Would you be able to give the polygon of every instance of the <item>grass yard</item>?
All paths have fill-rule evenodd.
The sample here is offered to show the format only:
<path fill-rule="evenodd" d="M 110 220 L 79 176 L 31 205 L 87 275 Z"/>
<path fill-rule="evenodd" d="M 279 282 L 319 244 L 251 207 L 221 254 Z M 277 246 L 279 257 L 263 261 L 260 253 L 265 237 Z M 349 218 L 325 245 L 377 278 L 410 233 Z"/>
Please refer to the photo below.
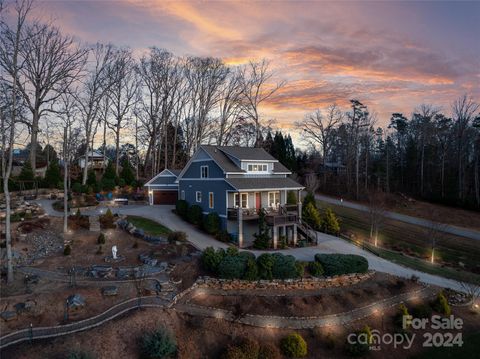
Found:
<path fill-rule="evenodd" d="M 425 229 L 419 226 L 413 225 L 398 221 L 386 219 L 379 234 L 379 246 L 389 251 L 379 251 L 381 255 L 388 259 L 412 268 L 458 280 L 465 274 L 476 281 L 480 281 L 480 242 L 463 237 L 447 234 L 443 234 L 441 238 L 436 241 L 435 260 L 439 265 L 432 266 L 429 261 L 431 257 L 431 242 Z M 369 243 L 369 234 L 370 230 L 369 213 L 349 208 L 329 204 L 318 200 L 319 208 L 330 207 L 337 215 L 341 222 L 341 231 L 348 236 L 353 235 L 357 241 Z"/>
<path fill-rule="evenodd" d="M 143 229 L 146 233 L 152 236 L 168 235 L 171 231 L 170 229 L 152 220 L 143 217 L 137 216 L 127 216 L 127 221 L 133 224 L 135 227 Z"/>
<path fill-rule="evenodd" d="M 460 347 L 457 346 L 453 347 L 437 347 L 431 348 L 424 352 L 419 355 L 414 356 L 413 359 L 445 359 L 454 358 L 458 359 L 469 358 L 478 358 L 478 352 L 480 348 L 480 332 L 478 332 L 467 336 L 466 335 L 463 339 L 464 344 Z"/>

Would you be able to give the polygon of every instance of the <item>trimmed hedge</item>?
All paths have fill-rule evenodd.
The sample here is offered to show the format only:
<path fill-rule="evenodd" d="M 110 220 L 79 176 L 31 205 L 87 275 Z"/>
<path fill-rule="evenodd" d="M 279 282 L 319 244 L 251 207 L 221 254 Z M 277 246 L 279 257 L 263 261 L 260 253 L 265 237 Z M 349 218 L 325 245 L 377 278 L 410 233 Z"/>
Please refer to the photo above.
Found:
<path fill-rule="evenodd" d="M 204 223 L 204 228 L 207 233 L 215 235 L 216 234 L 220 231 L 220 219 L 219 215 L 215 212 L 212 212 L 205 216 Z"/>
<path fill-rule="evenodd" d="M 315 277 L 319 277 L 324 274 L 324 270 L 322 266 L 319 261 L 315 261 L 313 262 L 309 262 L 308 266 L 308 270 L 311 275 Z"/>
<path fill-rule="evenodd" d="M 279 253 L 276 253 L 272 255 L 274 263 L 272 268 L 272 272 L 273 278 L 278 279 L 288 279 L 297 277 L 297 269 L 295 265 L 296 261 L 294 257 L 290 255 L 283 255 Z"/>
<path fill-rule="evenodd" d="M 184 200 L 178 200 L 176 203 L 176 212 L 180 217 L 185 218 L 187 217 L 189 206 L 188 202 Z"/>
<path fill-rule="evenodd" d="M 346 254 L 315 254 L 315 261 L 319 262 L 322 266 L 325 272 L 325 275 L 329 276 L 346 274 L 355 273 L 364 273 L 368 271 L 368 261 L 363 257 L 358 255 Z"/>

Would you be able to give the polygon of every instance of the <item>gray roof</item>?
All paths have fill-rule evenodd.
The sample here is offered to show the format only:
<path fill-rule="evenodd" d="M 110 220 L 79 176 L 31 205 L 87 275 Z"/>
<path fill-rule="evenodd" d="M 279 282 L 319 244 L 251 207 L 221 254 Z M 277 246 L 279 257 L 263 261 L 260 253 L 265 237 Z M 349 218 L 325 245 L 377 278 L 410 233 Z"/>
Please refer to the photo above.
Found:
<path fill-rule="evenodd" d="M 262 148 L 241 147 L 235 146 L 224 146 L 202 145 L 201 148 L 205 150 L 220 167 L 225 172 L 237 172 L 244 173 L 246 172 L 236 165 L 226 154 L 239 160 L 274 161 L 274 166 L 273 173 L 290 173 L 291 171 L 283 165 L 281 163 Z"/>
<path fill-rule="evenodd" d="M 178 177 L 182 170 L 180 169 L 168 169 L 168 171 L 169 171 L 174 174 L 174 175 Z"/>
<path fill-rule="evenodd" d="M 220 150 L 219 150 L 217 146 L 206 145 L 202 145 L 201 148 L 206 151 L 224 172 L 246 172 L 240 168 Z"/>
<path fill-rule="evenodd" d="M 237 146 L 218 146 L 218 149 L 235 158 L 239 160 L 246 160 L 267 161 L 278 161 L 276 159 L 262 148 L 241 147 Z"/>
<path fill-rule="evenodd" d="M 226 181 L 233 187 L 238 190 L 270 189 L 303 189 L 304 187 L 292 179 L 288 177 L 269 178 L 269 177 L 246 177 L 242 178 L 227 178 Z"/>

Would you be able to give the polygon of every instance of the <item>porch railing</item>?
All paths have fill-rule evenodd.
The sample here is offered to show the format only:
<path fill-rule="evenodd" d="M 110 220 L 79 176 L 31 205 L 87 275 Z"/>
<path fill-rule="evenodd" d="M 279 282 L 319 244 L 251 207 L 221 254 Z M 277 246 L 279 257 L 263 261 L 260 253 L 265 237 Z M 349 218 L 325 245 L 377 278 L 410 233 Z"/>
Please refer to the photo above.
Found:
<path fill-rule="evenodd" d="M 298 221 L 298 207 L 295 205 L 283 205 L 276 208 L 264 208 L 265 212 L 265 219 L 267 224 L 271 226 L 290 224 L 297 223 Z M 241 209 L 242 213 L 242 219 L 244 220 L 259 219 L 259 210 L 250 208 L 244 208 L 246 209 Z M 227 211 L 228 219 L 238 219 L 238 208 L 228 208 Z"/>

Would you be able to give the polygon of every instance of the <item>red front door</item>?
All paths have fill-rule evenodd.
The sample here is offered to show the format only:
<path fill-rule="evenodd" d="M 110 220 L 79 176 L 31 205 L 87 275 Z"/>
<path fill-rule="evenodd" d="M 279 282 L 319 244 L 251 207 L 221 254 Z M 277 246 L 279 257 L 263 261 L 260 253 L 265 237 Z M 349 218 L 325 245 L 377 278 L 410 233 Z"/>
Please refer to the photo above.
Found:
<path fill-rule="evenodd" d="M 258 211 L 261 207 L 261 193 L 257 192 L 255 193 L 256 201 L 256 208 Z"/>

